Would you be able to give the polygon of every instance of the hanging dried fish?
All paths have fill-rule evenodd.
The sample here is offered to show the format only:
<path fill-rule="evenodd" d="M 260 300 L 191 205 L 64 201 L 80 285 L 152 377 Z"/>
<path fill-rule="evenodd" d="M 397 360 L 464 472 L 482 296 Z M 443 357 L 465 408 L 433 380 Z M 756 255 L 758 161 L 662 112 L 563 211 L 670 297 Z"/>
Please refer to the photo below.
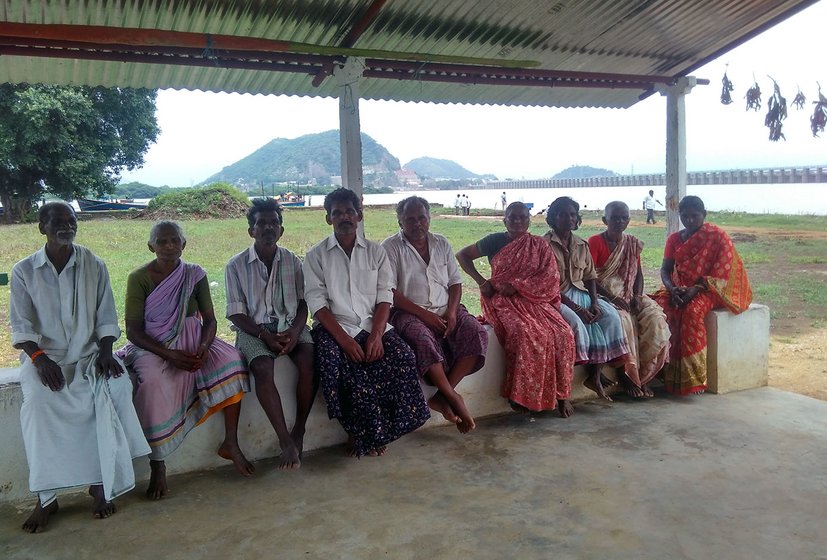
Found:
<path fill-rule="evenodd" d="M 745 96 L 747 101 L 746 108 L 747 111 L 751 109 L 757 111 L 761 110 L 761 91 L 756 81 L 750 89 L 749 88 Z"/>
<path fill-rule="evenodd" d="M 818 137 L 818 132 L 823 132 L 827 123 L 827 100 L 821 92 L 820 84 L 818 84 L 819 88 L 818 94 L 819 98 L 819 101 L 813 102 L 816 106 L 813 114 L 810 119 L 812 132 L 814 137 Z"/>
<path fill-rule="evenodd" d="M 727 105 L 731 104 L 733 100 L 732 99 L 730 93 L 734 88 L 733 84 L 728 78 L 726 69 L 722 79 L 722 88 L 720 100 L 722 104 Z"/>
<path fill-rule="evenodd" d="M 799 88 L 797 94 L 791 104 L 798 110 L 803 109 L 806 103 L 806 98 Z"/>
<path fill-rule="evenodd" d="M 787 104 L 786 100 L 781 94 L 778 84 L 770 77 L 773 82 L 774 89 L 773 94 L 768 101 L 768 112 L 765 118 L 765 124 L 770 130 L 769 139 L 772 141 L 777 141 L 781 138 L 787 140 L 781 131 L 782 127 L 782 122 L 787 116 Z"/>

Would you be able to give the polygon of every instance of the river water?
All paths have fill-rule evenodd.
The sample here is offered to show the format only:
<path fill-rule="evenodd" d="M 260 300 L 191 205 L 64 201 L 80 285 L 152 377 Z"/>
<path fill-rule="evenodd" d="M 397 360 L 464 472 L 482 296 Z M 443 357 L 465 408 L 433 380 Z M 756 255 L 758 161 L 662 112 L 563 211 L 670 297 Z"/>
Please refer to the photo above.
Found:
<path fill-rule="evenodd" d="M 704 202 L 707 209 L 713 211 L 745 212 L 759 214 L 807 214 L 827 216 L 827 183 L 812 184 L 687 185 L 687 194 L 699 196 Z M 506 189 L 507 203 L 518 201 L 533 203 L 535 212 L 547 206 L 558 196 L 570 196 L 586 209 L 598 209 L 615 200 L 626 202 L 632 209 L 642 209 L 642 202 L 650 189 L 654 191 L 656 199 L 663 202 L 665 197 L 665 186 L 640 186 L 632 187 L 551 188 L 545 189 Z M 469 190 L 431 191 L 410 191 L 387 194 L 369 194 L 364 197 L 365 205 L 393 204 L 408 196 L 415 195 L 423 197 L 430 202 L 452 207 L 457 194 L 466 194 L 472 202 L 472 208 L 499 208 L 502 190 Z M 322 205 L 323 196 L 312 196 L 311 206 Z"/>

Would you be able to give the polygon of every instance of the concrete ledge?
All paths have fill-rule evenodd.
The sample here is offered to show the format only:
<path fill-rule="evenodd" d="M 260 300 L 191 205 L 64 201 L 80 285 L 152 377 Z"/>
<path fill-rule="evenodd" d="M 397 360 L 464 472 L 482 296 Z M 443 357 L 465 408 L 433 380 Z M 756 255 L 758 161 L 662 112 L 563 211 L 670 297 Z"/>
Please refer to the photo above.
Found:
<path fill-rule="evenodd" d="M 749 311 L 737 316 L 717 310 L 707 318 L 709 333 L 709 389 L 713 394 L 766 385 L 768 376 L 769 311 L 766 306 L 752 305 Z M 0 450 L 0 503 L 32 499 L 28 489 L 28 472 L 20 425 L 20 409 L 22 399 L 16 370 L 0 370 Z M 510 413 L 509 404 L 499 395 L 504 373 L 504 353 L 491 328 L 487 326 L 489 344 L 485 367 L 460 383 L 459 390 L 474 415 L 479 418 Z M 218 415 L 190 432 L 182 446 L 166 460 L 169 473 L 191 472 L 228 465 L 214 453 L 223 437 L 223 420 Z M 247 457 L 252 460 L 271 458 L 279 454 L 277 439 L 255 396 L 252 392 L 243 399 L 238 438 Z M 309 451 L 342 443 L 347 439 L 337 421 L 328 419 L 325 403 L 320 393 L 308 418 L 305 450 Z M 295 416 L 295 392 L 297 371 L 287 357 L 277 359 L 275 368 L 276 384 L 281 395 L 285 414 L 289 424 Z M 596 395 L 583 386 L 586 371 L 581 367 L 575 367 L 571 398 L 576 402 L 591 399 Z M 137 480 L 147 480 L 149 476 L 148 461 L 140 458 L 135 464 Z M 438 413 L 426 423 L 425 428 L 447 424 Z M 423 390 L 428 397 L 434 392 L 433 388 L 423 384 Z M 614 371 L 607 368 L 605 373 L 614 379 Z"/>
<path fill-rule="evenodd" d="M 708 367 L 708 391 L 717 394 L 765 386 L 768 385 L 770 312 L 768 306 L 752 303 L 747 311 L 737 315 L 724 310 L 715 310 L 708 314 L 705 321 L 707 329 L 708 345 L 707 361 Z"/>

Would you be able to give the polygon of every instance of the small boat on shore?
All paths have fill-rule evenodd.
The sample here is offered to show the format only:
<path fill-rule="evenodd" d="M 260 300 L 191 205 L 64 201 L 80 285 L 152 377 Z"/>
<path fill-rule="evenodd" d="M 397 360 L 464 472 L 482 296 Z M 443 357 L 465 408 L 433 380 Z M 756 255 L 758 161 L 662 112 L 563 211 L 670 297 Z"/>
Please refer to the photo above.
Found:
<path fill-rule="evenodd" d="M 78 198 L 77 201 L 79 207 L 82 212 L 124 211 L 127 210 L 142 210 L 147 208 L 147 204 L 136 203 L 130 200 L 129 202 L 113 200 L 98 200 L 82 198 Z"/>

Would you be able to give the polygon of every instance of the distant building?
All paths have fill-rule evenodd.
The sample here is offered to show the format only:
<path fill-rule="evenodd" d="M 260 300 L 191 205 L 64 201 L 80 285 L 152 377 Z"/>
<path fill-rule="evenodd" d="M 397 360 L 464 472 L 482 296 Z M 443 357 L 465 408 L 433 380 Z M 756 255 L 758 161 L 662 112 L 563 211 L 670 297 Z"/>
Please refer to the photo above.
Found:
<path fill-rule="evenodd" d="M 418 190 L 422 188 L 422 183 L 419 178 L 419 177 L 414 171 L 404 168 L 403 168 L 395 172 L 395 173 L 400 185 L 400 189 L 407 190 Z"/>

